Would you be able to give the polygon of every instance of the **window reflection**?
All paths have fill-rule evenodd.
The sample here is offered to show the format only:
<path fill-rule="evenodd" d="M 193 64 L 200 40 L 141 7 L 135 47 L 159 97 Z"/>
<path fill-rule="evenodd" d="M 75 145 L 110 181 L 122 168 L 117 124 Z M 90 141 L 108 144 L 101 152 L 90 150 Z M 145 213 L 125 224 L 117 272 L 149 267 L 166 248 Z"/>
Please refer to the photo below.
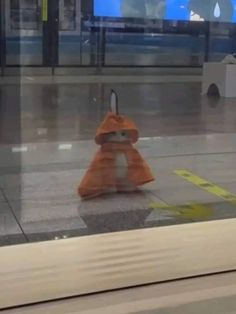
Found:
<path fill-rule="evenodd" d="M 231 154 L 235 115 L 235 107 L 231 108 L 234 100 L 222 99 L 219 88 L 213 82 L 206 96 L 202 96 L 201 83 L 202 65 L 207 61 L 221 62 L 225 55 L 235 51 L 235 24 L 205 22 L 209 17 L 209 7 L 214 8 L 213 13 L 218 16 L 222 3 L 209 2 L 207 7 L 193 1 L 179 3 L 179 8 L 196 21 L 165 19 L 169 13 L 167 1 L 122 1 L 123 17 L 96 17 L 77 0 L 48 2 L 47 9 L 40 0 L 8 1 L 4 10 L 6 25 L 1 31 L 3 35 L 1 50 L 2 79 L 9 79 L 5 74 L 23 73 L 18 82 L 0 84 L 1 113 L 0 137 L 3 162 L 0 178 L 0 202 L 4 202 L 4 218 L 7 213 L 16 233 L 7 243 L 12 242 L 21 234 L 20 240 L 37 241 L 92 234 L 189 223 L 235 217 L 234 192 L 217 182 L 211 183 L 217 175 L 212 169 L 210 155 L 214 154 L 213 167 L 223 163 L 221 145 Z M 95 143 L 96 130 L 108 113 L 111 89 L 115 91 L 119 99 L 119 119 L 130 119 L 137 125 L 130 130 L 127 126 L 117 130 L 110 127 L 108 132 L 101 132 L 108 143 Z M 89 180 L 95 180 L 99 187 L 92 199 L 84 200 L 91 190 L 78 194 L 77 190 L 89 170 Z M 115 162 L 121 161 L 122 175 L 131 173 L 135 180 L 126 185 L 124 178 L 114 179 Z M 152 169 L 147 177 L 143 171 L 138 177 L 135 171 L 143 161 Z M 20 180 L 15 180 L 14 161 L 19 162 Z M 98 150 L 96 168 L 93 175 L 92 160 Z M 232 11 L 225 1 L 225 14 L 231 17 Z M 142 182 L 148 184 L 136 190 L 133 183 Z M 138 142 L 131 140 L 133 132 L 138 132 Z M 110 187 L 106 176 L 114 178 L 113 183 Z M 212 179 L 206 175 L 209 165 Z M 113 156 L 118 152 L 122 155 L 120 159 Z M 49 10 L 42 18 L 42 9 Z M 229 164 L 234 156 L 227 155 Z M 129 164 L 128 171 L 123 164 Z M 217 201 L 216 197 L 221 197 L 222 201 Z M 111 125 L 116 119 L 113 115 Z M 229 207 L 224 211 L 226 202 Z"/>
<path fill-rule="evenodd" d="M 12 30 L 21 29 L 31 30 L 35 30 L 39 28 L 39 5 L 38 0 L 26 0 L 22 1 L 18 0 L 10 0 L 10 10 L 11 28 Z"/>

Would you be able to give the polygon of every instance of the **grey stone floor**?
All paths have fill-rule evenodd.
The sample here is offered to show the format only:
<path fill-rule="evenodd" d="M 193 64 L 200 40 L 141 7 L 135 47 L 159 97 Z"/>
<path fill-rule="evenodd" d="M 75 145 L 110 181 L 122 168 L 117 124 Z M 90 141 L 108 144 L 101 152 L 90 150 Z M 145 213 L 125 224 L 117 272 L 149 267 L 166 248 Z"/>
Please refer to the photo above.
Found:
<path fill-rule="evenodd" d="M 200 83 L 170 83 L 166 84 L 115 84 L 116 89 L 119 93 L 122 110 L 136 121 L 140 130 L 140 138 L 137 147 L 149 164 L 157 180 L 143 187 L 140 193 L 126 194 L 113 194 L 87 201 L 81 201 L 75 191 L 97 149 L 93 139 L 96 128 L 108 108 L 105 103 L 111 84 L 57 85 L 36 85 L 29 87 L 0 86 L 0 236 L 0 245 L 62 238 L 100 233 L 195 222 L 206 220 L 236 218 L 236 206 L 217 197 L 188 182 L 174 174 L 175 169 L 186 169 L 219 185 L 231 193 L 236 194 L 236 169 L 235 165 L 236 155 L 236 111 L 235 100 L 215 100 L 200 97 Z M 199 210 L 190 206 L 201 206 Z M 13 102 L 16 106 L 10 106 Z"/>
<path fill-rule="evenodd" d="M 27 147 L 27 151 L 14 153 L 10 150 L 11 145 L 2 147 L 0 151 L 7 150 L 9 155 L 16 154 L 21 155 L 21 173 L 5 173 L 0 178 L 0 205 L 1 210 L 0 237 L 1 245 L 25 241 L 37 241 L 75 236 L 159 226 L 164 226 L 179 223 L 188 223 L 206 220 L 236 218 L 236 205 L 226 202 L 215 195 L 209 193 L 177 176 L 174 172 L 177 169 L 186 169 L 219 185 L 231 193 L 236 194 L 236 170 L 235 166 L 236 154 L 233 150 L 236 145 L 236 134 L 215 134 L 210 137 L 205 135 L 141 139 L 137 146 L 149 164 L 156 178 L 156 181 L 143 187 L 139 193 L 123 194 L 112 194 L 86 201 L 81 201 L 76 192 L 77 187 L 85 172 L 97 148 L 93 141 L 71 142 L 69 146 L 61 143 L 25 144 L 20 148 Z M 6 158 L 7 154 L 1 154 L 0 160 L 11 169 L 12 159 Z M 184 205 L 202 205 L 203 209 L 199 212 L 193 208 Z M 60 147 L 67 148 L 60 151 Z"/>
<path fill-rule="evenodd" d="M 235 121 L 236 117 L 235 99 L 209 99 L 201 96 L 201 82 L 195 82 L 189 83 L 185 82 L 169 83 L 113 83 L 81 84 L 77 83 L 59 84 L 46 84 L 0 85 L 0 143 L 6 144 L 46 142 L 71 141 L 89 140 L 93 138 L 97 126 L 108 109 L 108 99 L 111 88 L 115 89 L 119 95 L 120 111 L 131 117 L 136 123 L 140 131 L 141 136 L 166 136 L 220 133 L 234 133 L 236 129 Z"/>

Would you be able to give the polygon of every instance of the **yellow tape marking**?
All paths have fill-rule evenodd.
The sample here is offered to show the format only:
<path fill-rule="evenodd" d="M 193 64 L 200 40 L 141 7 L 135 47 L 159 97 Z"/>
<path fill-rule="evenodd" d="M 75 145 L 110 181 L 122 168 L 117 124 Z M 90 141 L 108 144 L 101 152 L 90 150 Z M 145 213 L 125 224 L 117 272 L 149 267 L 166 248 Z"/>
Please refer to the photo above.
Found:
<path fill-rule="evenodd" d="M 234 205 L 236 205 L 236 195 L 235 195 L 224 189 L 219 186 L 215 185 L 215 184 L 200 177 L 187 170 L 184 170 L 181 169 L 174 171 L 175 174 L 183 178 L 193 184 L 210 193 L 217 196 Z"/>
<path fill-rule="evenodd" d="M 203 204 L 190 204 L 186 206 L 181 206 L 180 209 L 181 210 L 179 214 L 182 217 L 188 219 L 208 219 L 213 216 L 213 210 L 205 205 Z"/>
<path fill-rule="evenodd" d="M 160 210 L 162 209 L 173 213 L 177 216 L 179 216 L 182 218 L 195 220 L 196 219 L 209 219 L 213 214 L 213 210 L 205 205 L 203 204 L 190 204 L 177 206 L 173 206 L 163 203 L 150 203 L 149 208 Z"/>
<path fill-rule="evenodd" d="M 42 20 L 43 22 L 47 22 L 48 20 L 48 0 L 42 0 Z"/>

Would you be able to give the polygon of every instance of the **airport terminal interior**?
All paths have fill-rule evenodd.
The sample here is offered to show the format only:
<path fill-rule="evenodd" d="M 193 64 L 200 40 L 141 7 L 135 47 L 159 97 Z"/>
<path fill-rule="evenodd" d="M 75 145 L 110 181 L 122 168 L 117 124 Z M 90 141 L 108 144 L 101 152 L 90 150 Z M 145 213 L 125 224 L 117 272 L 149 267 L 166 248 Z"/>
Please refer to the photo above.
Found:
<path fill-rule="evenodd" d="M 0 242 L 0 249 L 30 245 L 52 241 L 57 242 L 108 234 L 149 229 L 158 229 L 219 221 L 236 219 L 236 96 L 223 97 L 213 78 L 206 93 L 203 89 L 205 64 L 210 63 L 220 67 L 236 67 L 236 5 L 235 1 L 208 1 L 212 4 L 203 10 L 200 0 L 159 1 L 144 0 L 135 2 L 128 0 L 111 1 L 59 0 L 1 0 L 0 7 Z M 194 289 L 200 289 L 202 279 L 195 279 L 191 306 L 180 304 L 173 313 L 236 313 L 235 297 L 226 294 L 227 287 L 235 284 L 232 274 L 229 283 L 224 276 L 211 278 L 206 285 L 209 289 L 210 283 L 227 299 L 226 312 L 221 311 L 213 299 L 204 302 Z M 112 149 L 121 143 L 116 138 L 117 129 L 104 130 L 100 125 L 112 108 L 112 104 L 116 106 L 114 115 L 122 116 L 121 120 L 134 122 L 137 138 L 117 153 L 112 151 L 102 167 L 93 171 L 91 164 L 95 157 L 102 158 L 108 139 L 107 134 L 113 134 Z M 103 308 L 99 296 L 92 296 L 91 304 L 88 297 L 77 304 L 75 300 L 67 301 L 72 312 L 66 312 L 66 304 L 47 304 L 44 313 L 74 313 L 81 306 L 80 314 L 85 313 L 88 305 L 88 313 L 113 313 L 111 304 Z M 138 307 L 138 299 L 132 289 L 128 293 L 137 305 L 118 312 L 119 303 L 127 303 L 124 291 L 102 297 L 115 300 L 117 313 L 159 314 L 159 307 Z M 164 310 L 160 313 L 171 313 L 172 303 L 165 302 L 164 292 L 171 291 L 173 304 L 177 296 L 178 283 L 137 289 L 138 295 L 160 295 Z M 129 182 L 131 188 L 118 189 L 127 173 L 140 171 L 142 184 L 134 188 L 135 182 Z M 84 199 L 80 188 L 85 181 L 85 189 L 97 180 L 103 192 Z M 114 187 L 105 189 L 107 177 L 113 172 L 119 177 Z M 42 313 L 40 308 L 19 309 L 15 313 Z M 180 293 L 187 293 L 189 282 L 180 284 Z M 120 154 L 125 156 L 126 166 L 117 166 Z M 97 137 L 99 125 L 105 135 L 100 142 Z M 133 166 L 130 157 L 128 150 L 137 155 Z M 227 64 L 221 61 L 229 54 L 233 60 Z M 124 127 L 125 134 L 131 138 L 129 127 Z M 228 282 L 221 291 L 219 287 L 224 280 Z M 114 168 L 107 170 L 111 161 Z M 211 309 L 207 312 L 202 311 L 203 307 Z M 95 181 L 87 176 L 97 176 Z M 231 76 L 235 81 L 236 70 Z"/>

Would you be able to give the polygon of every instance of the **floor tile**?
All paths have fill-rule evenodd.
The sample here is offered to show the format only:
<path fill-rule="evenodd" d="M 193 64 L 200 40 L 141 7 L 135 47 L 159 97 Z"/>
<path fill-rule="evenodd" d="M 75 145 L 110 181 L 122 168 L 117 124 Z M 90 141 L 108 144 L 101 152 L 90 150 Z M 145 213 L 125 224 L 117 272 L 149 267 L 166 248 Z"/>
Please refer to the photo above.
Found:
<path fill-rule="evenodd" d="M 8 205 L 4 202 L 0 202 L 0 246 L 8 245 L 18 243 L 22 243 L 26 242 L 26 239 L 22 232 L 20 227 L 11 211 L 11 210 Z"/>
<path fill-rule="evenodd" d="M 211 206 L 214 214 L 212 219 L 221 219 L 234 217 L 234 206 L 224 202 L 215 195 L 209 193 L 175 175 L 175 169 L 187 169 L 197 175 L 215 183 L 236 194 L 236 172 L 235 168 L 236 152 L 236 128 L 235 124 L 236 110 L 233 99 L 221 99 L 214 103 L 206 97 L 201 97 L 201 82 L 167 82 L 163 84 L 134 82 L 129 84 L 119 82 L 86 84 L 74 83 L 70 81 L 65 84 L 43 84 L 39 82 L 30 86 L 22 85 L 21 95 L 24 100 L 21 105 L 21 136 L 15 132 L 13 120 L 14 113 L 11 106 L 15 85 L 0 86 L 1 115 L 0 150 L 0 203 L 7 207 L 7 201 L 11 205 L 17 218 L 31 241 L 69 236 L 126 230 L 187 222 L 192 222 L 176 215 L 165 209 L 152 210 L 152 203 L 166 203 L 171 206 L 193 203 Z M 135 146 L 147 162 L 156 180 L 150 184 L 141 188 L 142 192 L 133 194 L 112 194 L 82 203 L 77 193 L 77 188 L 98 148 L 94 141 L 95 132 L 107 111 L 107 103 L 111 88 L 116 89 L 120 100 L 120 111 L 134 120 L 140 132 L 140 139 Z M 9 214 L 2 214 L 8 225 L 8 234 L 14 236 L 20 230 L 14 229 L 14 218 Z M 6 225 L 0 223 L 0 231 L 4 235 Z M 61 149 L 65 144 L 70 145 L 65 149 Z"/>

